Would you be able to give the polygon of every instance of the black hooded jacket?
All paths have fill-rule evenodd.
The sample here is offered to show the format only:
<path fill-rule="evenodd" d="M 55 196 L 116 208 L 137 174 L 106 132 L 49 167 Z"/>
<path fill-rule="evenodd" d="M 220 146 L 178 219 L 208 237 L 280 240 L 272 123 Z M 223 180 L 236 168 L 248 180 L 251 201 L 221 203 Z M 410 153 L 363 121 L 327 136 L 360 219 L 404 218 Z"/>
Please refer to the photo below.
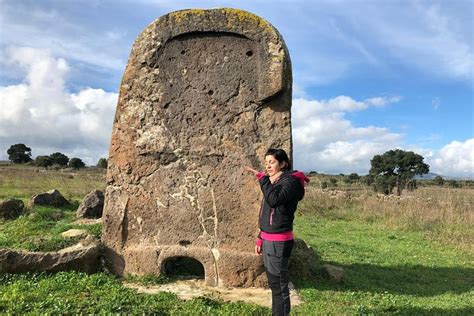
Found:
<path fill-rule="evenodd" d="M 261 205 L 259 221 L 260 230 L 269 233 L 279 233 L 291 231 L 293 230 L 293 226 L 294 214 L 296 210 L 299 199 L 300 201 L 304 196 L 304 187 L 296 175 L 297 172 L 293 171 L 285 171 L 275 183 L 271 183 L 268 176 L 264 176 L 259 180 L 260 186 L 264 196 Z"/>

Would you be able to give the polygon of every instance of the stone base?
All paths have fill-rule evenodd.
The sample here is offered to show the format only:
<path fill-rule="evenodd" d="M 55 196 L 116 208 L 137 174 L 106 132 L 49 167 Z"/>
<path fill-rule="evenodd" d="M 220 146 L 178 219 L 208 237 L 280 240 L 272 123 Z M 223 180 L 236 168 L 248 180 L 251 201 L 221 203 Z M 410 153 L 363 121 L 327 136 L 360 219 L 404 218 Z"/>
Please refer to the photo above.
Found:
<path fill-rule="evenodd" d="M 203 247 L 187 247 L 176 245 L 164 245 L 162 246 L 145 247 L 141 246 L 124 248 L 122 255 L 107 247 L 105 249 L 105 262 L 107 267 L 114 273 L 122 276 L 127 274 L 136 275 L 160 275 L 164 273 L 164 267 L 167 261 L 179 257 L 183 257 L 192 258 L 198 261 L 203 265 L 205 273 L 205 284 L 209 286 L 240 287 L 267 287 L 267 282 L 262 257 L 249 252 L 238 252 L 234 250 L 224 249 L 211 249 Z"/>
<path fill-rule="evenodd" d="M 33 252 L 11 249 L 0 249 L 0 273 L 15 273 L 38 272 L 43 271 L 50 272 L 67 271 L 74 270 L 89 273 L 93 273 L 97 272 L 99 265 L 100 244 L 94 241 L 92 244 L 84 245 L 81 243 L 61 250 L 56 252 Z"/>

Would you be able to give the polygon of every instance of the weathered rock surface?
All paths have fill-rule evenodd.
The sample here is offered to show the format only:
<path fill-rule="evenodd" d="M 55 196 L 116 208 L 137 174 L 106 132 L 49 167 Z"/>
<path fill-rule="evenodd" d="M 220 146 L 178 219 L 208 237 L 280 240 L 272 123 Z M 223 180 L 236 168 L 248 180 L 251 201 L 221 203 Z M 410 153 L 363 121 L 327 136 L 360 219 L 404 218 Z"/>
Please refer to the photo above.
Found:
<path fill-rule="evenodd" d="M 45 205 L 50 206 L 61 207 L 66 206 L 70 204 L 68 200 L 63 197 L 59 191 L 54 189 L 47 192 L 36 195 L 34 195 L 31 199 L 30 203 L 32 206 L 37 205 Z"/>
<path fill-rule="evenodd" d="M 253 176 L 242 172 L 243 165 L 252 165 L 260 170 L 264 153 L 270 147 L 281 147 L 291 153 L 291 66 L 288 52 L 283 40 L 275 28 L 266 21 L 250 13 L 233 9 L 212 9 L 208 10 L 186 10 L 170 13 L 156 20 L 141 33 L 135 42 L 123 78 L 113 128 L 107 176 L 108 186 L 105 193 L 103 240 L 106 247 L 106 264 L 117 274 L 159 274 L 168 259 L 181 256 L 194 258 L 203 264 L 207 285 L 245 286 L 263 286 L 266 282 L 262 258 L 253 254 L 261 192 Z"/>
<path fill-rule="evenodd" d="M 0 273 L 19 273 L 43 271 L 52 272 L 75 270 L 89 273 L 93 273 L 98 270 L 100 261 L 99 256 L 99 251 L 100 245 L 97 241 L 93 242 L 88 240 L 83 243 L 78 244 L 61 250 L 57 252 L 32 252 L 10 249 L 0 249 Z"/>
<path fill-rule="evenodd" d="M 323 274 L 332 279 L 336 282 L 339 283 L 343 282 L 343 281 L 345 277 L 345 273 L 344 268 L 329 264 L 324 264 L 322 267 Z"/>
<path fill-rule="evenodd" d="M 94 218 L 99 218 L 102 216 L 104 204 L 104 195 L 102 191 L 98 190 L 94 190 L 87 195 L 81 203 L 77 210 L 76 215 L 77 217 Z"/>
<path fill-rule="evenodd" d="M 314 277 L 318 273 L 320 258 L 314 250 L 310 247 L 301 239 L 295 239 L 294 248 L 293 248 L 289 263 L 289 267 L 290 279 L 309 279 Z"/>
<path fill-rule="evenodd" d="M 24 209 L 24 204 L 22 200 L 18 199 L 7 199 L 1 202 L 0 203 L 0 218 L 3 219 L 14 219 L 20 216 L 22 213 Z"/>

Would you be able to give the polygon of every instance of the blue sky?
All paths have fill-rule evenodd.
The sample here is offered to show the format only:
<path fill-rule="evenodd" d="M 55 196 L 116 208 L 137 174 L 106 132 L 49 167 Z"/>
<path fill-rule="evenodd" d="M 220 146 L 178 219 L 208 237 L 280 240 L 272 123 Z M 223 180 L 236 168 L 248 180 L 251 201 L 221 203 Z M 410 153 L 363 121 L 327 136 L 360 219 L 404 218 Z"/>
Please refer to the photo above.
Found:
<path fill-rule="evenodd" d="M 120 81 L 134 39 L 153 20 L 171 11 L 187 8 L 233 7 L 250 11 L 266 19 L 281 32 L 289 49 L 293 67 L 294 90 L 292 114 L 295 166 L 303 170 L 333 173 L 367 173 L 372 156 L 394 148 L 416 151 L 424 156 L 432 171 L 447 176 L 474 177 L 474 121 L 473 104 L 474 78 L 473 2 L 466 0 L 440 1 L 348 1 L 110 1 L 88 0 L 66 1 L 14 1 L 0 0 L 0 159 L 6 159 L 6 151 L 11 144 L 22 142 L 33 148 L 33 156 L 59 151 L 82 158 L 89 164 L 95 164 L 99 158 L 107 155 L 112 123 Z"/>

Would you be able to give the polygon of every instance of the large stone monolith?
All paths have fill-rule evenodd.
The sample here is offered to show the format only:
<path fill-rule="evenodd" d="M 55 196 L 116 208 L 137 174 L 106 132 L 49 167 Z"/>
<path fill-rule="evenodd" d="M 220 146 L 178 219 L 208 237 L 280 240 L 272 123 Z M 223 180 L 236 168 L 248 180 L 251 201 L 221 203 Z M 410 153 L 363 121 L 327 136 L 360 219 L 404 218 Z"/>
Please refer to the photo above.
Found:
<path fill-rule="evenodd" d="M 103 236 L 106 252 L 106 265 L 117 274 L 164 274 L 173 266 L 168 263 L 184 258 L 192 258 L 203 265 L 206 284 L 229 286 L 263 286 L 266 281 L 261 257 L 254 255 L 254 243 L 258 230 L 257 225 L 261 193 L 255 178 L 242 170 L 246 164 L 263 169 L 261 161 L 268 147 L 281 147 L 291 152 L 291 130 L 290 115 L 292 78 L 289 55 L 283 40 L 275 28 L 262 18 L 244 11 L 232 9 L 213 9 L 209 10 L 186 10 L 170 13 L 156 20 L 141 33 L 134 43 L 123 78 L 114 122 L 107 175 L 108 186 L 105 195 Z"/>

